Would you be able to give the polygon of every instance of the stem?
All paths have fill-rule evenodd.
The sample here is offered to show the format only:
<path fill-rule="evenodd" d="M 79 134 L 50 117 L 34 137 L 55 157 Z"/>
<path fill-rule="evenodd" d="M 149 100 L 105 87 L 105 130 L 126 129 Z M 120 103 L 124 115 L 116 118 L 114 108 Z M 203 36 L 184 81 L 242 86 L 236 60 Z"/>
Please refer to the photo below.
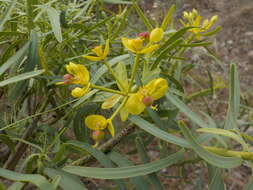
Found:
<path fill-rule="evenodd" d="M 94 85 L 96 84 L 91 84 L 90 87 L 96 89 L 97 89 L 108 92 L 121 95 L 126 96 L 128 96 L 127 93 L 120 91 L 107 88 L 100 86 Z"/>
<path fill-rule="evenodd" d="M 119 106 L 111 116 L 110 119 L 113 120 L 116 116 L 118 113 L 122 108 L 125 104 L 128 99 L 128 97 L 125 97 L 121 104 Z"/>
<path fill-rule="evenodd" d="M 108 62 L 104 61 L 106 62 L 104 62 L 108 69 L 110 71 L 114 78 L 117 82 L 119 85 L 121 89 L 122 87 L 122 90 L 126 90 L 121 82 L 116 75 L 111 66 Z"/>
<path fill-rule="evenodd" d="M 139 64 L 139 54 L 136 54 L 135 60 L 133 68 L 131 77 L 128 89 L 127 93 L 128 91 L 128 94 L 131 90 L 131 88 L 133 84 L 136 74 L 138 70 Z"/>

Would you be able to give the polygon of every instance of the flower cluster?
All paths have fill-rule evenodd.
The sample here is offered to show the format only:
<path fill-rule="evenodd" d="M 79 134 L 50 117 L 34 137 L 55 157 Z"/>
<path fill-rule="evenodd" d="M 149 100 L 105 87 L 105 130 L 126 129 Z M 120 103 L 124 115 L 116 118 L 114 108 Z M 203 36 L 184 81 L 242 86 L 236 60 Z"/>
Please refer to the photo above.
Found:
<path fill-rule="evenodd" d="M 131 77 L 129 78 L 125 68 L 124 77 L 118 76 L 121 74 L 115 72 L 106 59 L 109 54 L 110 44 L 109 39 L 102 45 L 97 46 L 91 50 L 93 55 L 85 55 L 81 57 L 91 61 L 99 62 L 105 65 L 116 82 L 118 89 L 112 89 L 90 83 L 90 74 L 86 67 L 83 65 L 70 62 L 66 67 L 68 73 L 63 76 L 63 81 L 56 84 L 74 85 L 76 87 L 71 91 L 71 95 L 76 98 L 83 96 L 92 88 L 111 93 L 114 94 L 103 102 L 101 108 L 104 109 L 110 109 L 115 107 L 113 114 L 108 119 L 101 115 L 89 115 L 84 118 L 84 123 L 88 128 L 92 130 L 92 137 L 95 142 L 95 147 L 104 139 L 106 129 L 113 137 L 115 134 L 113 123 L 114 118 L 119 114 L 122 121 L 124 121 L 128 118 L 129 114 L 138 115 L 143 113 L 147 107 L 157 110 L 157 106 L 155 105 L 155 101 L 163 97 L 166 93 L 169 87 L 167 80 L 163 78 L 158 77 L 145 81 L 140 82 L 144 84 L 138 86 L 135 81 L 138 71 L 141 67 L 144 71 L 144 66 L 141 64 L 148 56 L 139 59 L 144 54 L 151 54 L 160 47 L 160 43 L 162 42 L 165 35 L 164 30 L 165 28 L 163 23 L 162 26 L 155 28 L 149 32 L 141 32 L 134 38 L 121 37 L 121 41 L 123 45 L 135 58 L 135 60 L 131 70 Z M 203 32 L 205 32 L 217 21 L 217 16 L 213 16 L 210 20 L 206 19 L 201 24 L 201 17 L 195 9 L 191 12 L 184 12 L 182 23 L 185 27 L 190 27 L 189 32 L 193 33 L 194 39 L 200 39 Z"/>
<path fill-rule="evenodd" d="M 190 12 L 183 11 L 183 17 L 185 21 L 181 20 L 180 20 L 183 25 L 183 26 L 188 27 L 194 27 L 188 31 L 193 33 L 198 41 L 201 37 L 202 33 L 206 32 L 209 29 L 214 25 L 218 18 L 218 15 L 212 16 L 210 20 L 209 19 L 205 19 L 201 24 L 201 21 L 202 17 L 201 17 L 196 9 L 194 9 Z"/>

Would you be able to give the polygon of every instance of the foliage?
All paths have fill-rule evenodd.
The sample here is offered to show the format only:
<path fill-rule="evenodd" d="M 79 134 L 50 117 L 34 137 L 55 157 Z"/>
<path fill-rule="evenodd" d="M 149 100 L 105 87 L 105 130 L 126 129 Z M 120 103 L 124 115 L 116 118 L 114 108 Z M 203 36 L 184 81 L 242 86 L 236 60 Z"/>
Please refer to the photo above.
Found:
<path fill-rule="evenodd" d="M 161 23 L 148 18 L 135 1 L 101 0 L 71 1 L 21 0 L 1 1 L 0 38 L 1 47 L 0 72 L 0 98 L 4 100 L 0 117 L 0 147 L 4 147 L 0 161 L 0 177 L 14 181 L 8 189 L 21 189 L 30 183 L 41 189 L 88 189 L 82 181 L 91 178 L 112 180 L 115 189 L 164 189 L 159 171 L 170 166 L 181 168 L 186 164 L 201 162 L 203 167 L 208 168 L 209 176 L 209 189 L 226 189 L 222 175 L 227 169 L 237 167 L 243 164 L 251 165 L 253 158 L 250 148 L 252 137 L 239 127 L 237 120 L 241 117 L 240 87 L 237 67 L 233 62 L 230 67 L 229 99 L 227 115 L 224 122 L 216 121 L 207 113 L 199 114 L 192 110 L 189 104 L 196 98 L 214 95 L 217 90 L 227 87 L 221 80 L 214 80 L 209 72 L 210 83 L 209 87 L 188 95 L 183 84 L 184 80 L 195 65 L 186 61 L 185 53 L 197 47 L 210 51 L 211 39 L 221 28 L 213 26 L 218 18 L 214 16 L 201 22 L 201 17 L 197 11 L 184 12 L 180 21 L 176 23 L 173 16 L 175 5 L 171 7 Z M 128 148 L 139 156 L 142 163 L 137 165 L 127 159 L 132 154 L 117 150 L 116 145 Z M 160 157 L 151 162 L 147 153 L 150 143 L 155 141 L 154 149 L 160 153 Z M 136 14 L 139 19 L 134 21 L 146 26 L 146 32 L 132 26 L 130 14 Z M 91 167 L 94 159 L 99 162 L 99 166 Z M 244 188 L 250 190 L 252 180 Z M 235 145 L 241 145 L 242 149 L 238 150 Z M 7 189 L 4 185 L 0 185 L 1 189 Z"/>

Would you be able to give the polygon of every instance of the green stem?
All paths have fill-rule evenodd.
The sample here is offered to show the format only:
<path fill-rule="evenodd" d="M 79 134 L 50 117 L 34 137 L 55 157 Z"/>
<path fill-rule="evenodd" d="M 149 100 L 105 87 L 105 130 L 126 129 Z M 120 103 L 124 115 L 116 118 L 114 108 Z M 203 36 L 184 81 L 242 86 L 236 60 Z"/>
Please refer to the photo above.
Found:
<path fill-rule="evenodd" d="M 91 84 L 90 87 L 96 89 L 97 89 L 108 92 L 115 94 L 124 95 L 122 96 L 127 96 L 127 93 L 120 91 L 107 88 L 100 86 L 94 85 L 96 84 Z"/>
<path fill-rule="evenodd" d="M 136 54 L 135 60 L 133 68 L 131 77 L 128 89 L 127 93 L 128 91 L 128 94 L 131 90 L 134 80 L 136 76 L 137 70 L 138 72 L 139 62 L 139 54 Z"/>
<path fill-rule="evenodd" d="M 115 111 L 111 116 L 110 119 L 113 120 L 121 109 L 122 109 L 128 99 L 128 97 L 125 97 L 121 103 Z"/>
<path fill-rule="evenodd" d="M 115 79 L 122 90 L 126 90 L 121 82 L 116 75 L 111 66 L 108 62 L 104 61 L 106 62 L 104 62 L 108 69 L 110 71 L 114 78 Z"/>

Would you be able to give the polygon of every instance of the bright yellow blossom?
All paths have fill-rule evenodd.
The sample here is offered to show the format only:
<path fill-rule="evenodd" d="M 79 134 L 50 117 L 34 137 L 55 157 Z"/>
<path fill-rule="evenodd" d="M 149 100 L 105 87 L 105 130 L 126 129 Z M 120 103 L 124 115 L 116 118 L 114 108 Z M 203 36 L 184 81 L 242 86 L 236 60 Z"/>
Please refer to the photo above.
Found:
<path fill-rule="evenodd" d="M 212 19 L 208 20 L 210 19 L 205 19 L 201 24 L 201 21 L 202 17 L 201 17 L 196 9 L 193 9 L 192 12 L 186 12 L 186 10 L 183 14 L 183 18 L 184 18 L 186 22 L 180 20 L 182 24 L 186 27 L 197 27 L 189 30 L 189 31 L 195 34 L 197 39 L 200 39 L 202 33 L 206 31 L 214 25 L 218 18 L 218 16 L 216 15 L 210 18 Z"/>
<path fill-rule="evenodd" d="M 155 29 L 151 31 L 150 35 L 149 40 L 151 43 L 155 43 L 158 42 L 163 38 L 164 32 L 162 28 L 155 28 Z"/>
<path fill-rule="evenodd" d="M 164 33 L 162 28 L 154 28 L 156 29 L 152 30 L 149 36 L 149 43 L 145 46 L 143 48 L 143 44 L 145 40 L 145 38 L 141 37 L 142 36 L 133 39 L 129 39 L 124 37 L 121 39 L 124 46 L 129 50 L 134 53 L 139 54 L 145 54 L 150 53 L 159 47 L 159 45 L 153 43 L 159 42 L 162 38 Z"/>
<path fill-rule="evenodd" d="M 82 57 L 92 61 L 99 61 L 104 60 L 107 56 L 109 52 L 109 40 L 106 40 L 106 42 L 104 50 L 102 49 L 102 45 L 96 46 L 96 47 L 92 49 L 92 53 L 93 52 L 97 55 L 95 56 L 84 56 Z"/>
<path fill-rule="evenodd" d="M 90 77 L 89 72 L 85 66 L 80 64 L 76 64 L 71 62 L 67 65 L 66 64 L 66 69 L 68 73 L 63 76 L 63 82 L 60 82 L 56 83 L 57 85 L 66 84 L 75 84 L 83 86 L 81 87 L 83 88 L 78 87 L 74 88 L 71 93 L 73 97 L 74 97 L 78 98 L 82 96 L 86 93 L 88 92 L 90 85 L 89 80 L 90 82 Z"/>
<path fill-rule="evenodd" d="M 80 64 L 76 64 L 71 62 L 67 65 L 66 64 L 66 69 L 68 73 L 69 74 L 64 75 L 63 78 L 63 80 L 65 81 L 56 83 L 57 85 L 66 84 L 77 84 L 85 86 L 89 83 L 90 77 L 89 72 L 85 66 Z"/>
<path fill-rule="evenodd" d="M 164 96 L 168 88 L 168 85 L 167 80 L 166 80 L 162 78 L 156 78 L 158 79 L 154 79 L 148 83 L 148 84 L 139 89 L 136 93 L 131 94 L 125 106 L 124 111 L 126 111 L 132 114 L 137 115 L 138 115 L 144 111 L 147 106 L 151 106 L 153 103 L 153 101 L 159 99 L 163 96 Z"/>
<path fill-rule="evenodd" d="M 107 128 L 112 136 L 114 136 L 114 129 L 111 119 L 106 119 L 104 116 L 100 115 L 90 115 L 85 118 L 85 125 L 90 129 L 95 131 L 99 130 L 103 130 Z"/>

